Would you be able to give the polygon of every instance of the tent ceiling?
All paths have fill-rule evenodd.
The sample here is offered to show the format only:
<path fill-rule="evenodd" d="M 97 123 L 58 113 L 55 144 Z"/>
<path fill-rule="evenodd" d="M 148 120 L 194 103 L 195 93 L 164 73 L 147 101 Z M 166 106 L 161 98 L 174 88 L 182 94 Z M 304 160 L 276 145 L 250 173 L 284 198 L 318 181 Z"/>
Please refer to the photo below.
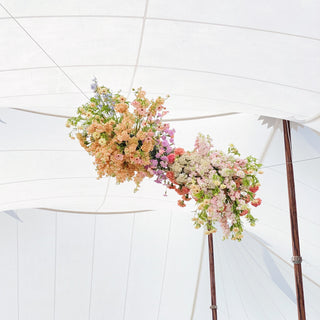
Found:
<path fill-rule="evenodd" d="M 262 309 L 266 319 L 293 319 L 295 315 L 293 277 L 290 263 L 290 236 L 282 135 L 280 118 L 296 121 L 292 135 L 302 254 L 308 320 L 320 319 L 319 301 L 320 265 L 319 253 L 320 221 L 318 212 L 320 149 L 319 135 L 320 129 L 320 3 L 316 1 L 269 1 L 265 3 L 247 0 L 220 1 L 204 0 L 146 0 L 42 1 L 3 0 L 0 6 L 0 163 L 0 210 L 20 217 L 23 224 L 4 214 L 0 215 L 0 255 L 6 257 L 0 267 L 0 294 L 0 317 L 8 319 L 101 319 L 164 320 L 181 319 L 202 320 L 208 318 L 209 292 L 206 253 L 201 232 L 194 231 L 190 222 L 192 204 L 184 210 L 176 207 L 177 196 L 170 192 L 164 200 L 163 188 L 150 181 L 144 182 L 139 192 L 134 194 L 132 183 L 116 185 L 113 179 L 97 180 L 92 161 L 76 142 L 69 139 L 64 118 L 74 114 L 75 110 L 90 97 L 90 82 L 95 75 L 99 82 L 130 97 L 131 89 L 142 86 L 152 96 L 170 94 L 168 118 L 177 131 L 176 144 L 191 150 L 198 131 L 212 135 L 216 147 L 225 150 L 228 143 L 234 143 L 244 155 L 252 154 L 263 160 L 265 174 L 262 178 L 261 196 L 264 205 L 254 211 L 259 220 L 256 228 L 248 228 L 247 236 L 242 244 L 215 241 L 217 262 L 220 319 L 260 319 Z M 260 115 L 274 118 L 271 127 L 261 124 Z M 75 215 L 67 211 L 96 212 L 101 214 Z M 145 318 L 141 318 L 141 307 Z"/>
<path fill-rule="evenodd" d="M 77 106 L 87 100 L 90 79 L 95 75 L 104 84 L 116 90 L 121 88 L 126 95 L 132 87 L 144 86 L 152 94 L 171 94 L 172 116 L 184 113 L 189 116 L 211 115 L 228 111 L 260 114 L 280 118 L 291 118 L 297 121 L 310 120 L 319 116 L 320 88 L 319 61 L 318 57 L 320 52 L 319 22 L 316 14 L 319 4 L 315 1 L 302 4 L 271 1 L 266 8 L 250 1 L 226 3 L 207 1 L 196 2 L 136 1 L 128 6 L 126 1 L 96 1 L 95 5 L 84 2 L 66 1 L 63 5 L 58 1 L 40 4 L 36 0 L 26 5 L 19 1 L 3 1 L 2 5 L 1 30 L 2 46 L 0 64 L 0 81 L 2 88 L 0 99 L 0 107 L 14 107 L 62 115 L 71 115 Z M 320 127 L 317 121 L 310 126 L 319 131 Z"/>

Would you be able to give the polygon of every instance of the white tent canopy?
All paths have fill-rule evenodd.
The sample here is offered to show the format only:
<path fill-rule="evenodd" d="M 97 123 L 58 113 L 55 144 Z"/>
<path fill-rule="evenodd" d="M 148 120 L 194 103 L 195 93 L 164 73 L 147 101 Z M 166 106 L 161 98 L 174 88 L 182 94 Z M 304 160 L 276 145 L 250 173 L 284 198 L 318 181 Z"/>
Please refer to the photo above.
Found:
<path fill-rule="evenodd" d="M 320 319 L 320 260 L 319 256 L 320 218 L 318 206 L 320 171 L 320 26 L 318 1 L 271 1 L 267 3 L 245 0 L 220 1 L 118 0 L 73 1 L 3 0 L 0 6 L 0 163 L 2 169 L 0 175 L 0 256 L 0 317 L 4 319 L 174 320 L 210 320 L 210 300 L 207 249 L 202 232 L 193 228 L 191 219 L 194 206 L 190 203 L 184 210 L 176 206 L 177 196 L 169 190 L 167 198 L 163 196 L 164 189 L 150 180 L 143 183 L 139 192 L 133 193 L 133 183 L 117 185 L 113 179 L 97 180 L 92 160 L 75 141 L 69 139 L 65 121 L 90 95 L 90 79 L 97 76 L 99 83 L 130 96 L 131 89 L 142 86 L 152 97 L 169 94 L 167 119 L 176 130 L 176 145 L 190 150 L 198 132 L 211 134 L 215 147 L 225 150 L 229 143 L 235 143 L 243 156 L 252 154 L 262 161 L 264 170 L 260 195 L 264 204 L 253 212 L 259 220 L 255 228 L 247 227 L 243 242 L 221 241 L 219 233 L 214 238 L 219 319 L 297 319 L 293 270 L 291 262 L 291 239 L 281 118 L 293 121 L 292 137 L 304 284 L 307 319 Z"/>

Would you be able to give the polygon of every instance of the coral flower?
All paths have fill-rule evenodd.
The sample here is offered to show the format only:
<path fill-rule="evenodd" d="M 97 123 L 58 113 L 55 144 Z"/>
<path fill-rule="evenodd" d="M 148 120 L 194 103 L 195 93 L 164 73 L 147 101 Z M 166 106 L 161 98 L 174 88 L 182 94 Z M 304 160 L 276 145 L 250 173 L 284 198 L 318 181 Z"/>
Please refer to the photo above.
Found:
<path fill-rule="evenodd" d="M 251 203 L 254 207 L 256 207 L 260 205 L 262 201 L 260 198 L 256 198 L 258 199 L 254 199 Z"/>
<path fill-rule="evenodd" d="M 170 171 L 169 170 L 166 174 L 166 175 L 171 182 L 172 179 L 173 181 L 175 177 L 174 176 L 174 172 Z"/>
<path fill-rule="evenodd" d="M 185 201 L 189 201 L 193 198 L 188 197 L 185 195 L 183 195 L 182 199 Z"/>
<path fill-rule="evenodd" d="M 257 185 L 256 186 L 252 186 L 248 189 L 252 192 L 255 193 L 259 190 L 259 186 Z"/>
<path fill-rule="evenodd" d="M 185 207 L 186 205 L 183 200 L 178 200 L 178 205 L 181 207 Z"/>
<path fill-rule="evenodd" d="M 180 189 L 176 189 L 175 191 L 180 195 L 184 195 L 183 191 Z"/>
<path fill-rule="evenodd" d="M 183 194 L 184 195 L 188 194 L 190 190 L 190 189 L 184 186 L 183 186 L 181 190 Z"/>
<path fill-rule="evenodd" d="M 249 211 L 247 209 L 243 211 L 240 213 L 240 216 L 244 216 L 244 215 L 248 214 Z"/>
<path fill-rule="evenodd" d="M 175 154 L 171 153 L 173 154 L 169 154 L 168 156 L 168 160 L 169 164 L 173 164 L 175 160 Z"/>
<path fill-rule="evenodd" d="M 174 151 L 175 155 L 183 155 L 185 152 L 186 151 L 182 148 L 176 148 Z"/>

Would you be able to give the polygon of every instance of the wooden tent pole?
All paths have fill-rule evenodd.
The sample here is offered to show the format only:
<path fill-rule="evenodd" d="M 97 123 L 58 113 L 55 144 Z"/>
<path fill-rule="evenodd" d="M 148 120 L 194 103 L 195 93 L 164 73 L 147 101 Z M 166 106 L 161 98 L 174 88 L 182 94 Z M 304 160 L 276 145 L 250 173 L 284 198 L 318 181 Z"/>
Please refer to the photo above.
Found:
<path fill-rule="evenodd" d="M 306 320 L 303 288 L 303 284 L 301 264 L 302 260 L 300 253 L 299 236 L 297 214 L 296 202 L 294 177 L 292 161 L 291 144 L 291 139 L 290 122 L 287 120 L 283 120 L 284 139 L 285 149 L 286 164 L 287 176 L 288 190 L 290 210 L 291 231 L 292 241 L 292 248 L 293 254 L 292 261 L 294 265 L 295 282 L 298 314 L 298 320 Z"/>
<path fill-rule="evenodd" d="M 209 257 L 210 275 L 211 298 L 211 304 L 210 308 L 212 311 L 212 320 L 217 320 L 217 314 L 216 295 L 215 277 L 214 260 L 213 240 L 213 236 L 211 232 L 208 236 Z"/>

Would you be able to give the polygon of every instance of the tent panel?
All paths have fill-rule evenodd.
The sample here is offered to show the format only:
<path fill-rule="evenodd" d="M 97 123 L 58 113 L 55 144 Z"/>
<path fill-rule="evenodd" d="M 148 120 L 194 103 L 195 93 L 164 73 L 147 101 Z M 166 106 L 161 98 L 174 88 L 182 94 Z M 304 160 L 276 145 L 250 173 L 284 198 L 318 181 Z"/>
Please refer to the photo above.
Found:
<path fill-rule="evenodd" d="M 310 1 L 306 2 L 294 1 L 281 1 L 273 0 L 263 4 L 249 0 L 238 0 L 223 2 L 216 0 L 202 0 L 195 2 L 190 0 L 186 1 L 182 0 L 172 2 L 169 0 L 156 0 L 149 3 L 148 15 L 153 17 L 169 19 L 173 19 L 197 21 L 243 27 L 267 30 L 278 32 L 290 33 L 308 37 L 320 37 L 319 28 L 319 20 L 317 14 L 320 9 L 319 1 Z"/>
<path fill-rule="evenodd" d="M 44 213 L 40 215 L 37 211 L 30 209 L 22 212 L 18 214 L 20 218 L 23 222 L 18 222 L 18 232 L 17 236 L 18 246 L 18 274 L 19 314 L 23 315 L 22 318 L 29 319 L 51 319 L 54 311 L 55 303 L 55 234 L 56 230 L 55 219 L 55 215 L 50 213 Z"/>
<path fill-rule="evenodd" d="M 127 19 L 107 18 L 94 19 L 82 17 L 77 19 L 59 18 L 54 18 L 48 19 L 44 18 L 19 20 L 22 25 L 29 31 L 41 46 L 45 48 L 46 52 L 60 65 L 91 65 L 93 60 L 95 64 L 135 64 L 138 50 L 142 21 L 138 19 L 125 18 Z"/>
<path fill-rule="evenodd" d="M 83 0 L 75 1 L 77 0 L 70 0 L 62 2 L 58 0 L 54 0 L 47 3 L 35 0 L 30 0 L 27 4 L 18 0 L 5 0 L 1 3 L 15 16 L 36 16 L 69 15 L 73 16 L 80 15 L 117 15 L 115 16 L 123 15 L 142 16 L 144 11 L 145 3 L 143 0 L 136 0 L 128 2 L 124 0 L 115 1 L 109 0 L 95 0 L 94 4 Z"/>
<path fill-rule="evenodd" d="M 270 33 L 251 31 L 220 26 L 214 26 L 190 23 L 178 23 L 174 21 L 147 21 L 146 26 L 140 61 L 141 65 L 171 68 L 181 68 L 211 72 L 283 84 L 296 87 L 320 91 L 318 70 L 320 66 L 318 57 L 320 52 L 319 42 L 309 40 Z M 157 53 L 153 55 L 155 48 Z M 295 55 L 289 54 L 294 51 Z"/>
<path fill-rule="evenodd" d="M 125 298 L 126 294 L 127 286 L 128 266 L 130 258 L 131 235 L 133 218 L 132 214 L 126 215 L 118 215 L 96 216 L 94 245 L 93 249 L 92 282 L 90 301 L 90 313 L 89 317 L 92 319 L 112 319 L 119 320 L 123 318 Z"/>
<path fill-rule="evenodd" d="M 318 93 L 309 92 L 275 84 L 240 78 L 229 77 L 225 75 L 203 72 L 196 72 L 184 70 L 152 68 L 139 67 L 135 78 L 134 87 L 142 86 L 152 92 L 159 92 L 168 93 L 174 95 L 183 95 L 213 99 L 219 102 L 218 105 L 225 107 L 225 112 L 230 112 L 223 103 L 223 101 L 232 101 L 238 103 L 237 111 L 247 113 L 246 103 L 250 109 L 255 108 L 255 113 L 261 115 L 265 115 L 278 118 L 287 118 L 294 117 L 300 120 L 314 116 L 318 111 L 320 97 Z M 196 111 L 194 115 L 202 115 L 204 114 Z M 205 114 L 213 114 L 208 112 Z M 196 105 L 197 101 L 193 104 Z M 232 111 L 235 111 L 233 107 Z"/>
<path fill-rule="evenodd" d="M 5 19 L 0 19 L 0 44 L 1 48 L 0 53 L 0 70 L 21 69 L 36 67 L 54 66 L 54 64 L 42 51 L 28 36 L 13 20 Z M 0 6 L 0 10 L 2 9 Z"/>
<path fill-rule="evenodd" d="M 0 214 L 0 224 L 1 228 L 0 237 L 0 253 L 2 258 L 0 264 L 0 282 L 1 288 L 6 288 L 4 289 L 0 290 L 0 316 L 9 319 L 17 319 L 19 314 L 19 304 L 20 302 L 18 292 L 18 266 L 17 243 L 17 238 L 18 222 L 6 214 L 2 212 Z"/>
<path fill-rule="evenodd" d="M 92 275 L 92 265 L 94 226 L 94 216 L 86 215 L 81 215 L 59 214 L 57 217 L 57 240 L 56 280 L 56 298 L 55 315 L 57 319 L 63 320 L 76 318 L 80 320 L 89 318 L 89 306 Z"/>

